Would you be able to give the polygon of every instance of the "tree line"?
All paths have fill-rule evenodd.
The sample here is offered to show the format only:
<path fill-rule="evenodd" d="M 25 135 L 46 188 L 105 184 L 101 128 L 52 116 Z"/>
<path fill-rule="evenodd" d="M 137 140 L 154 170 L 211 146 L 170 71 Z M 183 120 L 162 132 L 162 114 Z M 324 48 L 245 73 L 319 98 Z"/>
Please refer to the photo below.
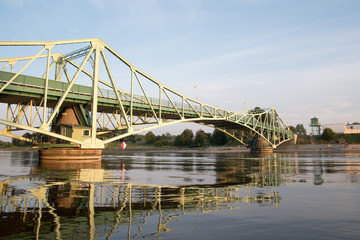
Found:
<path fill-rule="evenodd" d="M 140 142 L 146 142 L 146 144 L 153 145 L 159 147 L 167 146 L 186 147 L 206 147 L 212 145 L 219 146 L 227 144 L 231 141 L 236 142 L 235 140 L 220 130 L 216 129 L 211 133 L 207 133 L 201 129 L 196 131 L 195 133 L 190 129 L 186 129 L 179 135 L 171 135 L 169 132 L 158 136 L 151 131 L 144 135 L 135 134 L 119 141 L 124 141 L 133 143 Z M 289 126 L 289 129 L 298 135 L 297 144 L 310 144 L 314 139 L 316 143 L 344 142 L 347 143 L 360 144 L 360 134 L 339 134 L 332 131 L 334 130 L 327 128 L 323 129 L 322 135 L 316 136 L 311 136 L 307 135 L 306 130 L 303 124 L 298 124 L 295 126 Z M 0 148 L 23 147 L 31 147 L 32 143 L 17 139 L 12 139 L 12 143 L 0 141 Z M 36 133 L 31 134 L 27 132 L 22 136 L 37 142 L 47 142 L 49 137 Z"/>
<path fill-rule="evenodd" d="M 20 139 L 12 138 L 12 141 L 10 142 L 5 142 L 0 140 L 0 148 L 4 148 L 21 147 L 29 147 L 33 146 L 32 142 L 25 141 Z M 46 143 L 49 139 L 49 137 L 38 133 L 31 133 L 27 132 L 23 134 L 22 137 L 26 138 L 31 139 L 36 142 L 40 142 L 45 141 Z"/>
<path fill-rule="evenodd" d="M 289 126 L 289 129 L 294 133 L 298 135 L 298 136 L 297 144 L 310 144 L 313 140 L 317 143 L 341 143 L 356 144 L 360 144 L 360 134 L 351 134 L 335 133 L 332 129 L 328 128 L 323 129 L 321 134 L 316 136 L 313 136 L 307 135 L 306 130 L 303 124 L 298 124 L 294 127 L 295 126 Z"/>
<path fill-rule="evenodd" d="M 207 133 L 200 129 L 194 134 L 191 129 L 186 129 L 179 135 L 172 135 L 168 133 L 160 135 L 156 135 L 151 131 L 145 135 L 141 135 L 137 134 L 129 136 L 124 139 L 120 139 L 119 141 L 123 141 L 131 143 L 142 142 L 159 147 L 167 146 L 188 147 L 206 147 L 210 145 L 224 145 L 233 139 L 221 131 L 216 129 L 211 133 Z M 31 147 L 33 144 L 29 142 L 18 139 L 12 139 L 12 142 L 4 142 L 0 140 L 0 148 L 15 147 Z M 39 142 L 48 141 L 48 137 L 35 133 L 29 133 L 27 132 L 21 136 L 36 141 L 34 142 Z"/>
<path fill-rule="evenodd" d="M 186 129 L 179 135 L 173 136 L 168 133 L 157 136 L 151 131 L 145 135 L 145 140 L 147 144 L 149 144 L 161 147 L 164 146 L 190 147 L 206 147 L 210 145 L 224 145 L 232 140 L 228 135 L 221 131 L 216 129 L 211 133 L 207 133 L 200 129 L 194 134 L 191 129 Z"/>

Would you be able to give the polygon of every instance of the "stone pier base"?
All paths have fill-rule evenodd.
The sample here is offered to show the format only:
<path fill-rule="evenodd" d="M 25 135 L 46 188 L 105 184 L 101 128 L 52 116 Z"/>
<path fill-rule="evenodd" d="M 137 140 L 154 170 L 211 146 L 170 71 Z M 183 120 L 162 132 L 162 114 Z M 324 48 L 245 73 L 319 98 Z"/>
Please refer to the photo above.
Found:
<path fill-rule="evenodd" d="M 273 148 L 253 148 L 255 149 L 251 149 L 250 152 L 253 153 L 273 153 Z"/>
<path fill-rule="evenodd" d="M 47 163 L 56 162 L 56 163 L 63 162 L 63 163 L 70 162 L 85 163 L 92 162 L 101 161 L 101 157 L 102 149 L 85 149 L 73 147 L 54 147 L 50 148 L 44 149 L 39 149 L 40 162 L 49 162 Z"/>
<path fill-rule="evenodd" d="M 273 153 L 273 149 L 271 145 L 264 139 L 260 137 L 254 142 L 254 143 L 251 149 L 251 152 L 254 153 Z"/>

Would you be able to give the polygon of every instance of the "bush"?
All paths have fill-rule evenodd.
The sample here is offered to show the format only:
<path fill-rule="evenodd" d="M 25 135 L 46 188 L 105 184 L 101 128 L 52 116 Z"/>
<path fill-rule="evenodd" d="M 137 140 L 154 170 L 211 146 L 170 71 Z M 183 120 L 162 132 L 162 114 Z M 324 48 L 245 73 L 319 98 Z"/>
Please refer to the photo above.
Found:
<path fill-rule="evenodd" d="M 325 128 L 323 131 L 322 138 L 325 140 L 332 140 L 336 139 L 336 134 L 333 130 L 329 128 Z"/>
<path fill-rule="evenodd" d="M 203 147 L 207 145 L 209 138 L 207 134 L 202 130 L 198 130 L 196 133 L 194 142 L 194 146 L 197 147 Z"/>
<path fill-rule="evenodd" d="M 169 144 L 169 140 L 171 139 L 171 135 L 168 133 L 164 134 L 160 135 L 162 136 L 157 136 L 156 139 L 156 146 L 161 147 L 161 146 L 165 146 Z"/>
<path fill-rule="evenodd" d="M 192 130 L 188 129 L 186 129 L 180 134 L 182 135 L 178 135 L 175 139 L 174 145 L 177 146 L 186 146 L 191 147 L 193 143 L 192 138 L 193 140 L 193 134 Z"/>
<path fill-rule="evenodd" d="M 311 141 L 310 136 L 306 135 L 298 135 L 297 139 L 296 144 L 300 145 L 307 144 L 311 144 Z M 316 137 L 316 142 L 318 142 L 318 140 Z"/>
<path fill-rule="evenodd" d="M 345 139 L 346 143 L 351 144 L 360 144 L 360 134 L 342 134 L 338 136 L 342 138 Z"/>
<path fill-rule="evenodd" d="M 228 139 L 227 134 L 226 134 L 223 132 L 217 129 L 215 129 L 211 136 L 210 142 L 215 145 L 225 145 L 228 141 Z"/>
<path fill-rule="evenodd" d="M 145 141 L 149 144 L 154 144 L 156 141 L 157 140 L 155 134 L 151 131 L 149 132 L 145 135 Z"/>

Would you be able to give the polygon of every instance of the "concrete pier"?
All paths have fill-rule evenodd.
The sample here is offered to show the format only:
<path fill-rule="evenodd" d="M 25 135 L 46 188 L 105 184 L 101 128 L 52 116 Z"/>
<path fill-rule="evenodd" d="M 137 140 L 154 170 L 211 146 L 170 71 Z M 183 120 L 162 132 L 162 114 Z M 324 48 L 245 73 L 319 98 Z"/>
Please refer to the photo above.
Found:
<path fill-rule="evenodd" d="M 40 159 L 41 162 L 45 162 L 52 163 L 50 162 L 58 163 L 75 162 L 79 163 L 84 162 L 92 162 L 101 161 L 101 157 L 102 149 L 92 149 L 72 147 L 53 147 L 51 148 L 47 148 L 39 149 L 39 153 Z"/>
<path fill-rule="evenodd" d="M 260 137 L 254 141 L 254 142 L 251 148 L 251 152 L 254 153 L 273 153 L 273 147 L 264 139 Z"/>

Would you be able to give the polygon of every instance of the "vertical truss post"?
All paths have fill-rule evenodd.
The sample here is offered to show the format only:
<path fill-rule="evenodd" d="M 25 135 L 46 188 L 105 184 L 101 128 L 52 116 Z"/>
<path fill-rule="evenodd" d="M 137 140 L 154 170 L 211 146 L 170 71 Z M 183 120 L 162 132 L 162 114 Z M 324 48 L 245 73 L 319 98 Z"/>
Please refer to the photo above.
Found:
<path fill-rule="evenodd" d="M 10 121 L 10 106 L 11 108 L 10 103 L 8 103 L 7 106 L 7 114 L 6 121 Z M 8 125 L 6 127 L 7 131 L 10 131 L 12 127 Z"/>
<path fill-rule="evenodd" d="M 132 129 L 132 125 L 134 121 L 133 118 L 133 101 L 134 97 L 133 90 L 134 92 L 133 83 L 133 76 L 135 73 L 135 71 L 132 67 L 131 70 L 131 93 L 130 108 L 130 126 Z"/>
<path fill-rule="evenodd" d="M 95 41 L 91 42 L 91 43 L 94 49 L 95 57 L 94 69 L 93 78 L 93 87 L 92 85 L 93 90 L 92 95 L 92 99 L 91 120 L 91 144 L 95 146 L 96 140 L 97 119 L 97 109 L 98 101 L 99 75 L 99 71 L 100 49 L 101 45 L 98 41 Z"/>
<path fill-rule="evenodd" d="M 184 110 L 185 106 L 184 104 L 185 104 L 184 100 L 185 102 L 184 97 L 183 95 L 182 97 L 182 114 L 181 118 L 184 118 L 184 114 L 185 108 Z"/>
<path fill-rule="evenodd" d="M 162 106 L 161 108 L 162 104 L 162 91 L 163 87 L 159 85 L 159 117 L 160 121 L 162 116 L 161 115 Z"/>
<path fill-rule="evenodd" d="M 273 130 L 271 136 L 272 134 L 273 141 L 275 144 L 277 134 L 276 133 L 275 124 L 276 118 L 274 110 L 274 109 L 273 107 L 271 113 L 272 121 L 271 119 L 272 123 L 272 126 L 271 126 Z"/>
<path fill-rule="evenodd" d="M 30 105 L 29 107 L 30 113 L 30 117 L 29 115 L 30 121 L 29 126 L 32 126 L 32 112 L 33 104 L 33 100 L 30 100 L 29 105 Z"/>
<path fill-rule="evenodd" d="M 43 122 L 46 122 L 47 103 L 48 86 L 49 72 L 50 52 L 50 51 L 53 46 L 54 45 L 45 45 L 45 47 L 47 50 L 47 59 L 46 70 L 46 74 L 44 90 L 44 94 L 43 111 Z"/>
<path fill-rule="evenodd" d="M 56 61 L 55 72 L 55 80 L 58 81 L 60 80 L 60 74 L 62 63 L 63 62 L 58 61 L 59 57 L 58 59 L 55 60 L 54 58 L 55 63 Z"/>

